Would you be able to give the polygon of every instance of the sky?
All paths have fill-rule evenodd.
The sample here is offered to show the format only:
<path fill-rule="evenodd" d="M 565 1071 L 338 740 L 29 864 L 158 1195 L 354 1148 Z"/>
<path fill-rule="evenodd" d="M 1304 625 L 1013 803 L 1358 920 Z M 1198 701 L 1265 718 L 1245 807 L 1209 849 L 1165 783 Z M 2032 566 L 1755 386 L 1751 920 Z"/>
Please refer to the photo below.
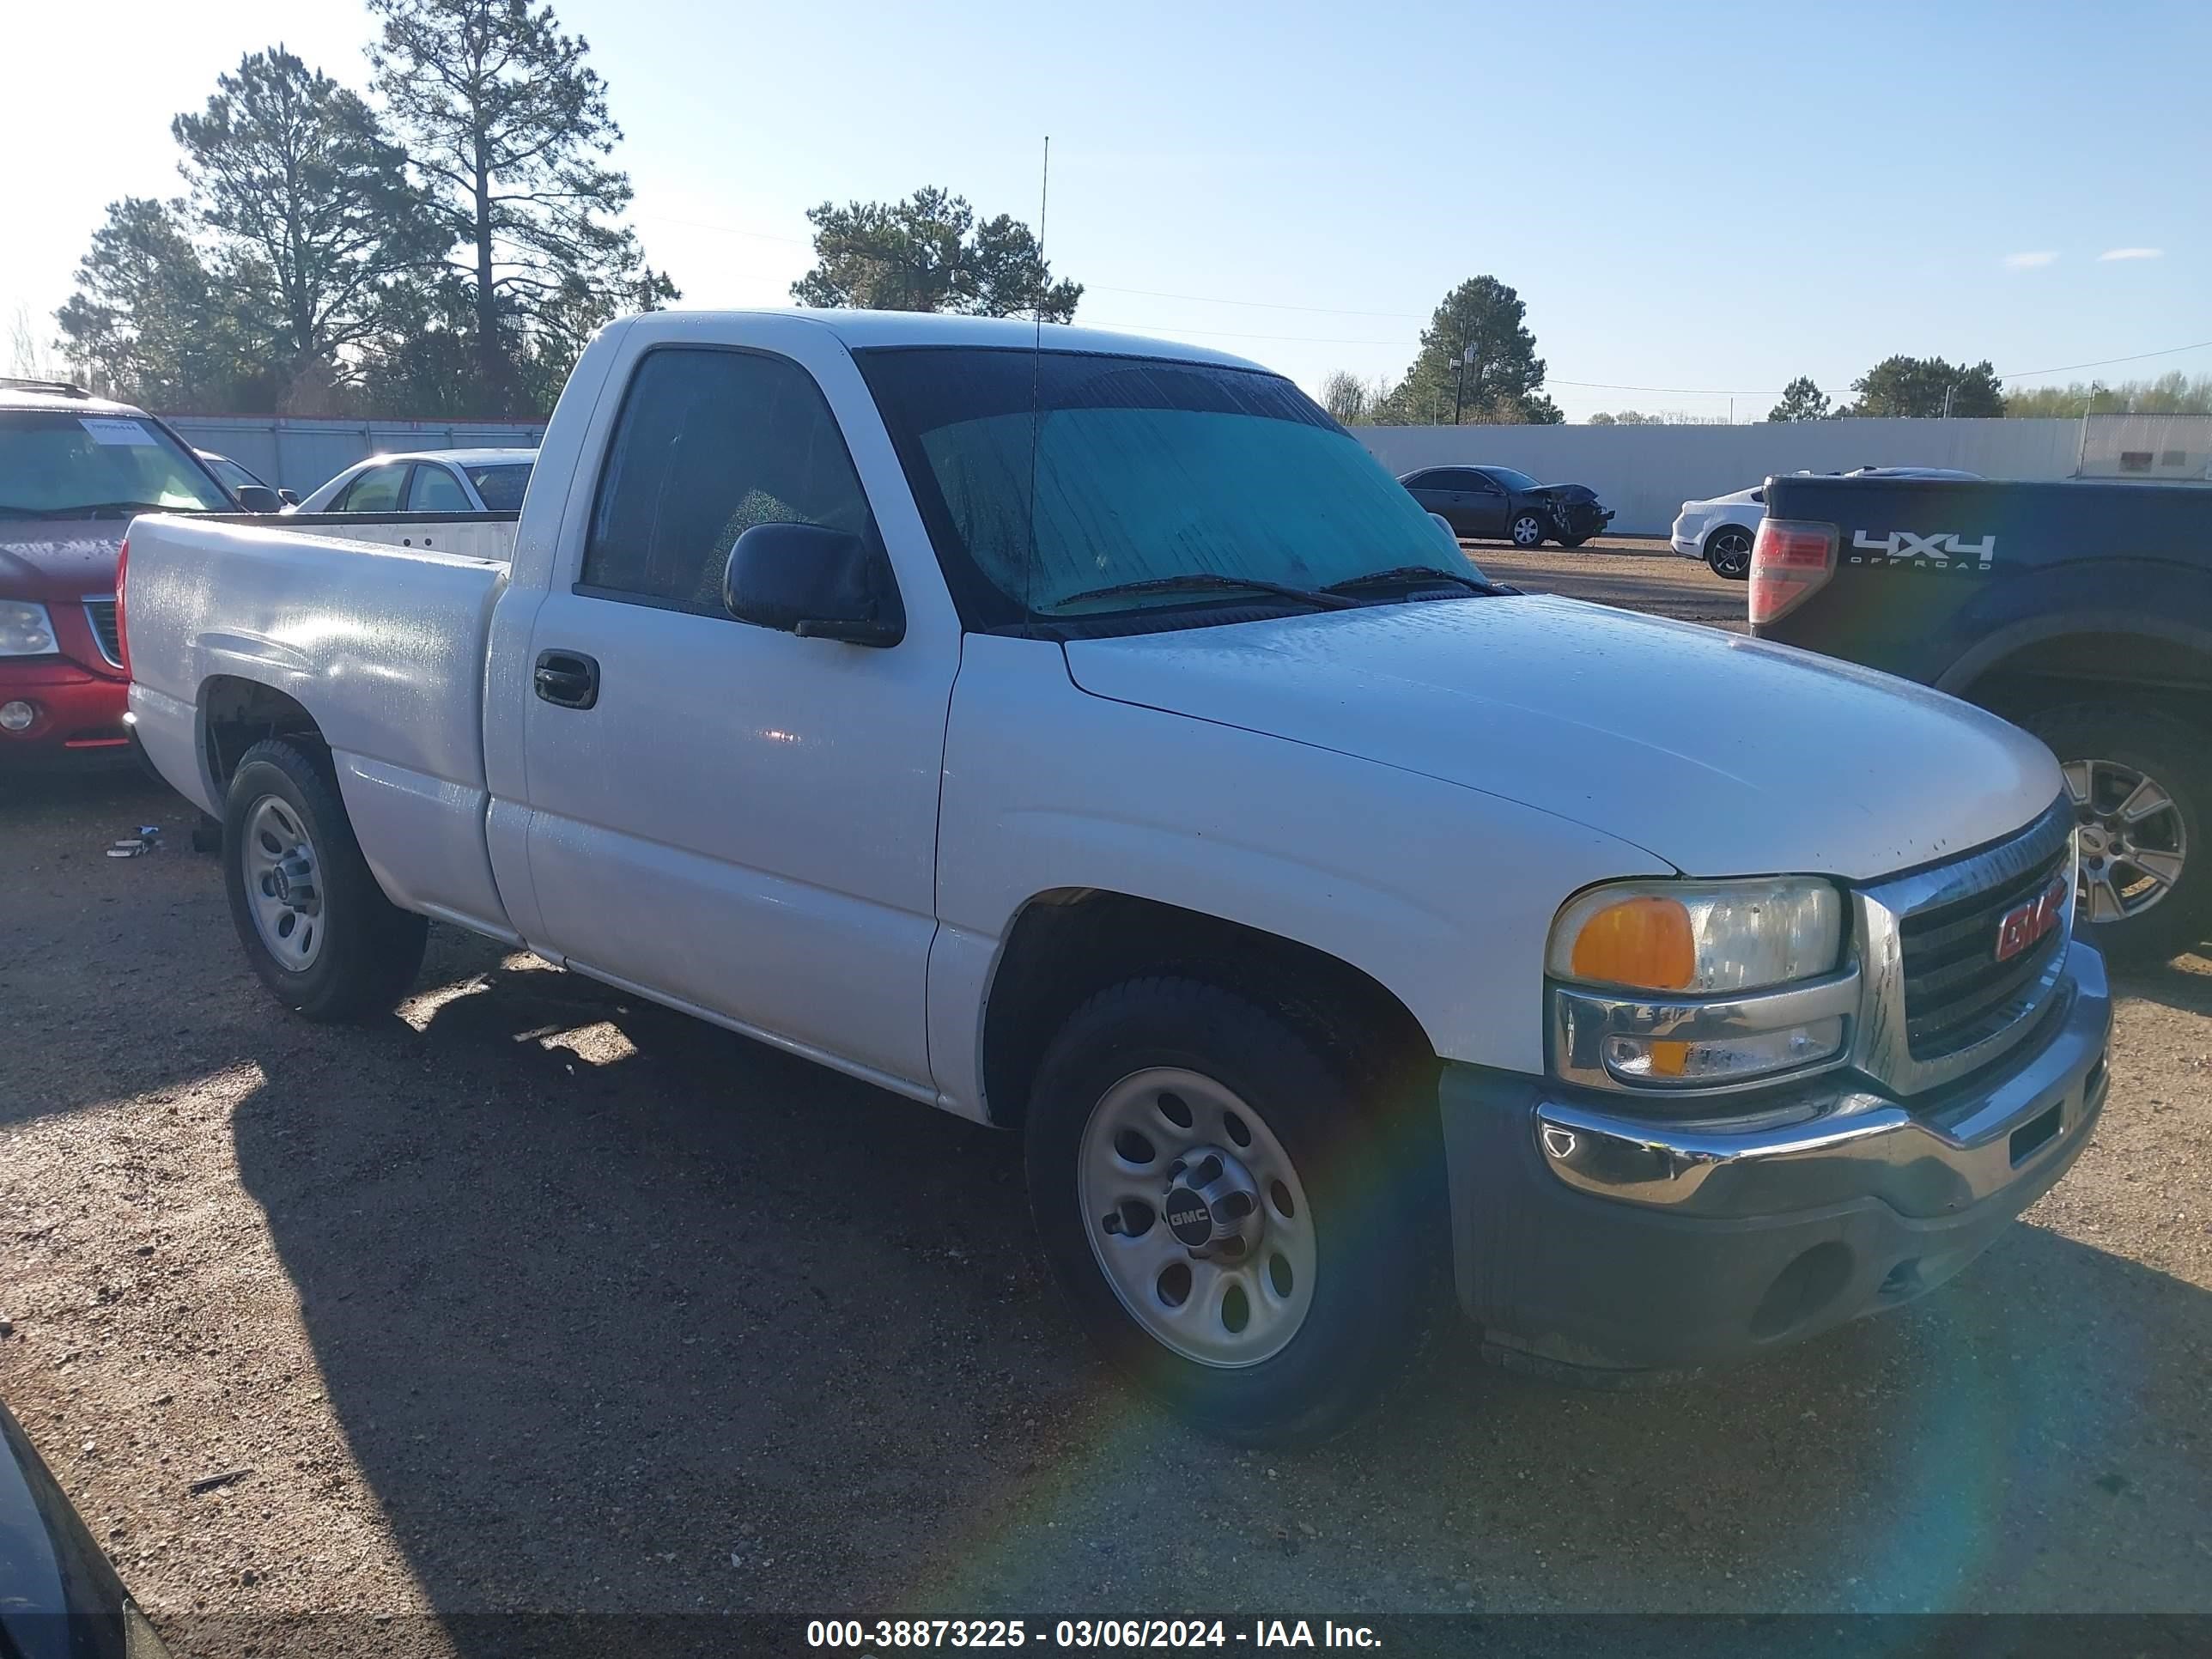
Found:
<path fill-rule="evenodd" d="M 1036 223 L 1044 139 L 1052 140 L 1045 245 L 1055 273 L 1086 285 L 1077 321 L 1218 346 L 1318 386 L 1329 371 L 1401 374 L 1433 307 L 1453 284 L 1486 273 L 1519 290 L 1556 400 L 1573 419 L 1624 408 L 1754 420 L 1799 374 L 1833 393 L 1893 352 L 1991 362 L 2011 386 L 2212 371 L 2211 5 L 2142 3 L 2120 8 L 1942 0 L 1917 5 L 1671 3 L 1207 3 L 732 5 L 708 0 L 555 0 L 563 27 L 586 36 L 625 137 L 615 158 L 635 183 L 635 228 L 690 307 L 781 307 L 810 262 L 805 210 L 826 199 L 890 199 L 933 184 Z M 369 20 L 357 0 L 114 0 L 94 11 L 21 3 L 0 27 L 17 69 L 0 104 L 0 153 L 14 158 L 0 194 L 0 328 L 26 307 L 43 335 L 108 201 L 179 190 L 170 118 L 202 103 L 241 54 L 278 40 L 338 79 L 364 86 Z"/>

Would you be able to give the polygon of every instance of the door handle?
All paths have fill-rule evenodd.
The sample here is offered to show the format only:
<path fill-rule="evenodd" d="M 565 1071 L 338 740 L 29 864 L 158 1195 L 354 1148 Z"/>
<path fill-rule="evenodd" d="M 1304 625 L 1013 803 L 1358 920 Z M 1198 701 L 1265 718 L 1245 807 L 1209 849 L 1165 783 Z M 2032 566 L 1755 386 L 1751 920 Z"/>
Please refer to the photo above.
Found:
<path fill-rule="evenodd" d="M 538 697 L 556 706 L 578 709 L 589 709 L 596 704 L 599 686 L 599 665 L 595 659 L 586 653 L 562 649 L 549 649 L 540 653 L 536 661 L 532 683 Z"/>

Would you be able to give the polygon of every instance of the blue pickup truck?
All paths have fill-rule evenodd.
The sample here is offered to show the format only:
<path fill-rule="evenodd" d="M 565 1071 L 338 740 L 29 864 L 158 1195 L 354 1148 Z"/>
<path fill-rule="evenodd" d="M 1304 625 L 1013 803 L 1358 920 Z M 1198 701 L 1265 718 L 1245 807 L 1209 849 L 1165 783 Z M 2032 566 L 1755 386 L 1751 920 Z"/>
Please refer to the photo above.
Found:
<path fill-rule="evenodd" d="M 2081 873 L 2080 921 L 2102 950 L 2124 958 L 2159 960 L 2203 944 L 2212 927 L 2212 483 L 2054 483 L 1802 476 L 1770 478 L 1750 575 L 1752 633 L 1911 678 L 1980 705 L 2028 728 L 2058 756 L 2076 811 Z"/>

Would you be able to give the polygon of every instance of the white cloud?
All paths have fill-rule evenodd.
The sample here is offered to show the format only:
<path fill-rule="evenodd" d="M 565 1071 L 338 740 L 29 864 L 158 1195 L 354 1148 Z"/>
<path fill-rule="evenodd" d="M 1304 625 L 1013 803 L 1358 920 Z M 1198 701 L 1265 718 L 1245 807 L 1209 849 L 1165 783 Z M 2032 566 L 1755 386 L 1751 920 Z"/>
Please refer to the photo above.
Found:
<path fill-rule="evenodd" d="M 2107 250 L 2097 256 L 2100 262 L 2155 259 L 2162 257 L 2164 250 L 2154 247 L 2124 246 Z"/>
<path fill-rule="evenodd" d="M 2019 270 L 2046 266 L 2055 262 L 2059 255 L 2054 251 L 2033 251 L 2012 253 L 2004 257 L 2002 263 L 2007 269 Z"/>

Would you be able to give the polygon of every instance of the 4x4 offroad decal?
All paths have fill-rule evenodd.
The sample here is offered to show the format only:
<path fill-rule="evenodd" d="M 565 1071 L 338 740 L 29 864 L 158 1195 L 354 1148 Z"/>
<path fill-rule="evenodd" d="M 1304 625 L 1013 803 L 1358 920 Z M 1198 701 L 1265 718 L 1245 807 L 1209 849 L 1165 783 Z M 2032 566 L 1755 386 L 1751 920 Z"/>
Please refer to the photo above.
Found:
<path fill-rule="evenodd" d="M 1928 568 L 1988 572 L 1994 564 L 1995 537 L 1990 534 L 1973 543 L 1966 542 L 1957 532 L 1935 532 L 1925 536 L 1908 531 L 1894 531 L 1878 539 L 1862 528 L 1854 532 L 1848 563 L 1874 565 L 1905 565 Z"/>

